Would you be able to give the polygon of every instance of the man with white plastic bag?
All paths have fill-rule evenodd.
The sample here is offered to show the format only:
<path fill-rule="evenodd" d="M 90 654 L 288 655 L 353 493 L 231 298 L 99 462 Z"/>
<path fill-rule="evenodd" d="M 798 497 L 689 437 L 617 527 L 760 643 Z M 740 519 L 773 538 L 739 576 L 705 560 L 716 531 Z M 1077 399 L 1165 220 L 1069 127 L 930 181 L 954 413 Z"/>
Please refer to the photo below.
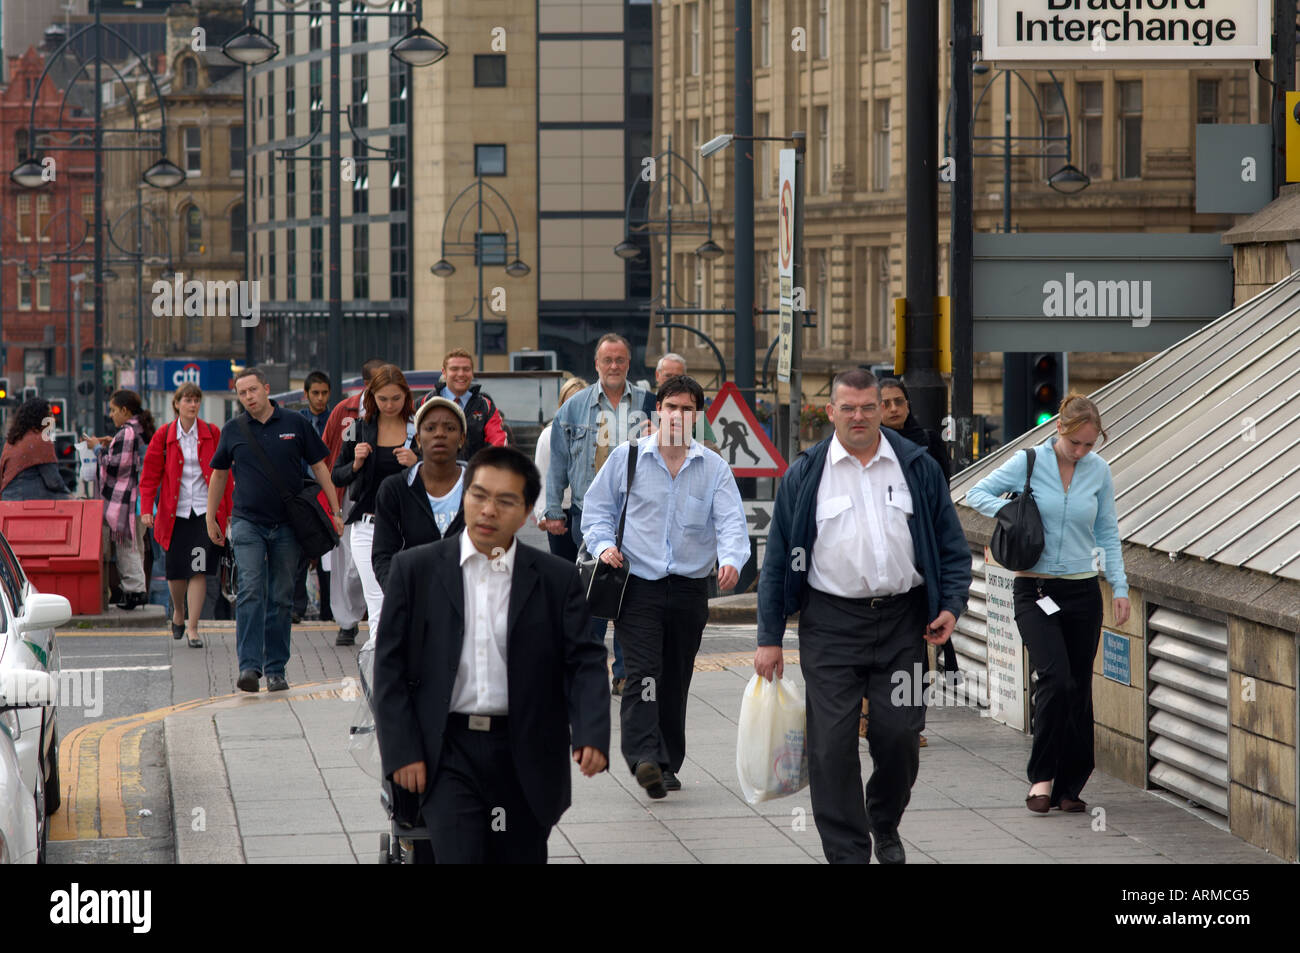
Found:
<path fill-rule="evenodd" d="M 790 679 L 767 680 L 755 674 L 746 686 L 739 720 L 737 750 L 737 774 L 743 794 L 750 805 L 793 794 L 809 784 L 806 736 L 806 721 L 804 696 L 798 685 Z"/>
<path fill-rule="evenodd" d="M 869 863 L 873 845 L 879 863 L 905 863 L 905 853 L 897 830 L 919 768 L 919 736 L 924 714 L 924 645 L 946 643 L 966 603 L 971 577 L 971 557 L 941 469 L 923 448 L 881 427 L 883 413 L 878 381 L 866 370 L 850 370 L 834 377 L 827 412 L 836 432 L 798 457 L 781 480 L 759 585 L 756 673 L 765 679 L 783 674 L 782 642 L 787 618 L 798 611 L 800 664 L 807 688 L 807 742 L 812 809 L 827 860 L 833 863 Z M 868 741 L 874 769 L 863 796 L 857 729 L 863 696 L 871 700 Z"/>

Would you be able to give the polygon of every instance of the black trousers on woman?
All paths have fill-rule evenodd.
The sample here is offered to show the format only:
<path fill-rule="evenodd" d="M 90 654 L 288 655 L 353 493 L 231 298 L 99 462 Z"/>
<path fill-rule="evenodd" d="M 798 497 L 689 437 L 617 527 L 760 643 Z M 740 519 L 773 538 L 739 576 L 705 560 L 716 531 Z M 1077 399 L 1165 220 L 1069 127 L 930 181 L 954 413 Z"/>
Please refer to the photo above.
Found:
<path fill-rule="evenodd" d="M 1073 579 L 1017 577 L 1013 585 L 1016 624 L 1028 648 L 1031 671 L 1035 672 L 1033 742 L 1028 765 L 1029 783 L 1054 781 L 1050 799 L 1052 807 L 1058 806 L 1062 797 L 1078 799 L 1094 768 L 1094 728 L 1091 686 L 1094 660 L 1098 647 L 1102 617 L 1101 589 L 1097 578 Z M 1036 602 L 1047 595 L 1060 609 L 1049 616 Z"/>

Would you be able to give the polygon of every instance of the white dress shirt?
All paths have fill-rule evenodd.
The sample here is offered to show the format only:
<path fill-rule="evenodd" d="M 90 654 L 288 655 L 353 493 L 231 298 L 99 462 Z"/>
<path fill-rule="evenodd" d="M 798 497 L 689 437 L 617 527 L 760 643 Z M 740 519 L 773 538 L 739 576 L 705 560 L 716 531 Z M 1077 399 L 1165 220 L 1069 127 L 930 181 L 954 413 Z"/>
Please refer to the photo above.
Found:
<path fill-rule="evenodd" d="M 479 553 L 466 532 L 460 535 L 460 562 L 464 595 L 464 637 L 449 710 L 458 714 L 508 715 L 507 640 L 508 611 L 512 574 L 518 546 L 513 540 L 507 552 L 493 560 Z"/>
<path fill-rule="evenodd" d="M 879 437 L 877 454 L 864 466 L 843 447 L 837 435 L 832 438 L 818 489 L 816 509 L 817 536 L 810 568 L 809 584 L 823 592 L 849 598 L 879 597 L 904 593 L 924 582 L 916 566 L 915 550 L 907 522 L 913 511 L 913 501 L 895 452 L 883 434 Z"/>
<path fill-rule="evenodd" d="M 207 484 L 204 480 L 198 454 L 198 424 L 197 417 L 187 433 L 178 419 L 176 430 L 177 442 L 182 454 L 183 460 L 176 511 L 177 518 L 186 518 L 192 514 L 199 515 L 206 514 Z"/>

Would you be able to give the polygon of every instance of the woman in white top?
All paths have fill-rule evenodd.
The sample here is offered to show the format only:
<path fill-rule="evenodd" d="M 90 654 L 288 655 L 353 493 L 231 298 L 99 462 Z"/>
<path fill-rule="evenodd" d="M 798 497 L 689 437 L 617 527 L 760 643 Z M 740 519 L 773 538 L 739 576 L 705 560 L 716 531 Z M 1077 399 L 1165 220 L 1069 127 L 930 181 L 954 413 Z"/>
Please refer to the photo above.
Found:
<path fill-rule="evenodd" d="M 533 514 L 535 522 L 540 525 L 544 520 L 546 493 L 545 485 L 550 459 L 550 439 L 552 423 L 548 423 L 538 437 L 535 453 L 535 463 L 542 477 L 542 487 Z M 562 503 L 565 525 L 561 534 L 547 533 L 550 550 L 553 554 L 575 562 L 577 558 L 577 546 L 570 531 L 571 492 L 566 488 Z M 575 394 L 589 386 L 588 382 L 577 376 L 566 381 L 560 389 L 557 409 Z"/>

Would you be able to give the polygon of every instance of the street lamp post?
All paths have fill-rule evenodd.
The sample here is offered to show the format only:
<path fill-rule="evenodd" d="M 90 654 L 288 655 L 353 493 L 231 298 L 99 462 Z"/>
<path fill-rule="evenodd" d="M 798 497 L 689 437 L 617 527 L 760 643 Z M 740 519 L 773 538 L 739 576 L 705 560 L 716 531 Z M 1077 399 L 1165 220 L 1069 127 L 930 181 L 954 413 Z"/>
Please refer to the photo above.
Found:
<path fill-rule="evenodd" d="M 475 322 L 475 350 L 478 371 L 483 371 L 484 282 L 483 277 L 485 251 L 483 226 L 485 212 L 491 215 L 497 229 L 502 228 L 502 219 L 484 198 L 484 189 L 488 190 L 508 213 L 514 233 L 513 242 L 507 237 L 500 250 L 501 261 L 494 264 L 503 264 L 507 275 L 517 278 L 526 276 L 532 270 L 521 260 L 519 231 L 516 217 L 508 202 L 498 189 L 484 181 L 480 173 L 473 183 L 463 189 L 453 200 L 448 209 L 442 228 L 440 260 L 429 269 L 438 278 L 449 278 L 456 270 L 449 257 L 474 257 L 477 270 L 477 296 L 471 308 L 477 307 Z M 461 212 L 454 242 L 447 242 L 447 226 L 462 200 L 469 195 L 472 189 L 475 193 L 474 202 Z M 476 213 L 476 230 L 473 242 L 463 240 L 463 230 L 471 212 Z M 466 310 L 452 319 L 459 320 L 468 315 Z"/>
<path fill-rule="evenodd" d="M 282 150 L 278 158 L 294 161 L 301 158 L 288 154 L 309 145 L 320 134 L 320 116 L 327 112 L 330 116 L 329 147 L 329 203 L 328 374 L 336 386 L 331 392 L 331 407 L 344 397 L 342 387 L 337 385 L 343 378 L 341 220 L 340 193 L 341 171 L 341 118 L 348 117 L 350 126 L 350 108 L 340 108 L 340 30 L 341 0 L 328 0 L 328 14 L 330 22 L 329 59 L 330 109 L 318 111 L 317 125 L 308 139 L 294 150 Z M 255 17 L 320 16 L 319 12 L 306 9 L 256 10 L 253 0 L 245 0 L 245 26 L 222 46 L 222 50 L 228 58 L 246 67 L 261 65 L 279 54 L 279 46 L 256 26 Z M 422 0 L 416 0 L 415 25 L 390 47 L 390 54 L 402 64 L 418 67 L 436 63 L 448 54 L 448 48 L 419 25 L 422 20 Z M 348 15 L 354 18 L 408 19 L 411 14 L 402 3 L 402 9 L 390 11 L 353 9 Z M 386 158 L 392 158 L 393 151 L 371 147 L 352 129 L 353 138 L 366 148 Z M 367 161 L 369 156 L 353 156 L 354 161 Z M 245 68 L 245 90 L 249 72 Z"/>
<path fill-rule="evenodd" d="M 148 61 L 123 35 L 103 25 L 100 0 L 92 0 L 94 20 L 65 39 L 46 59 L 44 69 L 33 88 L 28 139 L 34 155 L 14 169 L 10 178 L 23 188 L 38 189 L 47 184 L 45 165 L 36 158 L 42 148 L 51 151 L 92 151 L 94 159 L 93 199 L 94 207 L 94 252 L 93 257 L 95 366 L 94 423 L 97 428 L 103 416 L 103 388 L 99 378 L 102 370 L 105 263 L 103 207 L 104 155 L 110 152 L 156 153 L 160 156 L 142 175 L 142 181 L 154 188 L 171 189 L 184 180 L 186 173 L 166 158 L 166 104 Z M 157 130 L 141 129 L 135 95 L 114 64 L 107 64 L 117 80 L 121 81 L 131 106 L 132 128 L 105 130 L 102 117 L 106 32 L 138 61 L 159 102 L 159 126 Z M 85 125 L 37 127 L 35 115 L 41 87 L 54 66 L 71 50 L 77 63 L 57 115 L 70 115 L 69 99 L 76 84 L 88 72 L 88 66 L 78 52 L 82 38 L 89 34 L 93 40 L 89 70 L 92 78 L 93 122 L 91 143 L 84 143 Z M 110 145 L 104 140 L 106 134 L 127 133 L 127 145 Z"/>

